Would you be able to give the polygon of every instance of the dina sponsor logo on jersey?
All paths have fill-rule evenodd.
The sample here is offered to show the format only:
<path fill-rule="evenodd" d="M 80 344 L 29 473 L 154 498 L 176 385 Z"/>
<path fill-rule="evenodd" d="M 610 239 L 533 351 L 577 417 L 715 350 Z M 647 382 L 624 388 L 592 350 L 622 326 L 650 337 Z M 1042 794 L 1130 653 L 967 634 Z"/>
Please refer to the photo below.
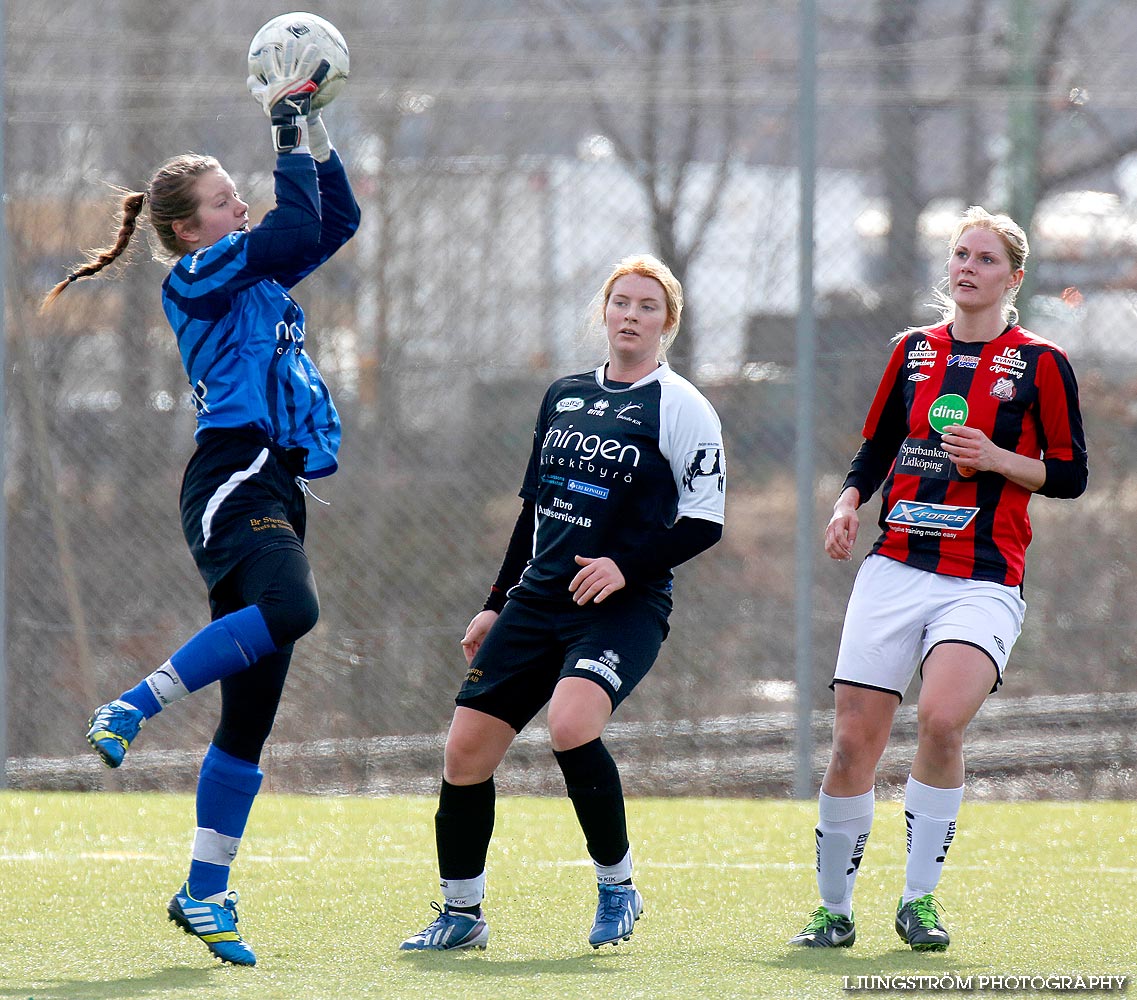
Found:
<path fill-rule="evenodd" d="M 1017 393 L 1017 388 L 1015 382 L 1010 378 L 1002 376 L 991 385 L 989 392 L 992 397 L 1004 402 L 1009 402 L 1013 400 Z"/>
<path fill-rule="evenodd" d="M 956 532 L 964 530 L 972 521 L 979 511 L 979 507 L 968 507 L 900 500 L 894 506 L 887 516 L 886 521 L 891 526 L 907 530 L 930 530 L 938 532 Z"/>
<path fill-rule="evenodd" d="M 622 466 L 628 464 L 636 468 L 642 455 L 637 447 L 614 438 L 603 438 L 597 434 L 585 434 L 570 424 L 564 428 L 550 428 L 542 443 L 543 461 L 547 464 L 573 469 L 582 467 L 580 463 L 591 463 L 600 460 Z M 598 471 L 602 475 L 612 475 L 608 470 L 601 466 L 585 471 Z"/>
<path fill-rule="evenodd" d="M 685 469 L 682 479 L 683 488 L 691 492 L 695 491 L 695 481 L 700 478 L 707 477 L 717 478 L 717 488 L 720 493 L 725 491 L 725 470 L 723 464 L 722 449 L 715 446 L 698 449 L 688 454 L 685 464 Z"/>
<path fill-rule="evenodd" d="M 568 397 L 558 401 L 555 408 L 557 413 L 571 412 L 583 408 L 584 404 L 584 400 L 579 397 Z"/>
<path fill-rule="evenodd" d="M 1019 350 L 1013 347 L 1005 347 L 1002 354 L 991 360 L 990 371 L 1000 374 L 1009 375 L 1017 379 L 1021 378 L 1027 369 L 1028 363 L 1023 359 Z"/>
<path fill-rule="evenodd" d="M 643 403 L 630 403 L 622 406 L 615 412 L 615 419 L 628 421 L 637 426 L 642 426 L 642 421 L 635 416 L 630 415 L 636 411 L 643 411 Z"/>
<path fill-rule="evenodd" d="M 610 405 L 608 400 L 603 398 L 599 400 L 587 411 L 589 415 L 596 416 L 604 416 Z"/>
<path fill-rule="evenodd" d="M 949 355 L 947 362 L 948 367 L 957 367 L 965 369 L 976 369 L 979 362 L 979 357 L 971 355 Z"/>
<path fill-rule="evenodd" d="M 601 499 L 607 499 L 609 495 L 609 489 L 593 484 L 572 479 L 569 479 L 567 485 L 569 491 L 574 492 Z"/>
<path fill-rule="evenodd" d="M 928 422 L 932 429 L 941 435 L 948 425 L 965 425 L 969 411 L 966 399 L 958 394 L 949 393 L 937 397 L 932 403 L 928 412 Z"/>

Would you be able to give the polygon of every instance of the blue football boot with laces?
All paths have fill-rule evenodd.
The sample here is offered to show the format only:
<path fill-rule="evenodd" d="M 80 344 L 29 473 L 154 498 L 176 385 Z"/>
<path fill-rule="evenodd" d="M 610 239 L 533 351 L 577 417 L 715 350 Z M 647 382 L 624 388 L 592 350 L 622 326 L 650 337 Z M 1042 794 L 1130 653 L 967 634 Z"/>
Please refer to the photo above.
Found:
<path fill-rule="evenodd" d="M 481 913 L 475 914 L 440 906 L 437 902 L 432 901 L 431 905 L 438 915 L 425 929 L 401 942 L 400 951 L 438 951 L 474 948 L 485 950 L 489 935 L 489 926 Z"/>
<path fill-rule="evenodd" d="M 595 950 L 609 942 L 615 946 L 622 940 L 626 941 L 631 937 L 635 923 L 640 917 L 644 910 L 642 895 L 631 885 L 602 885 L 598 887 L 599 901 L 593 926 L 589 935 L 589 942 Z"/>
<path fill-rule="evenodd" d="M 235 890 L 229 890 L 222 904 L 194 899 L 190 894 L 187 882 L 171 899 L 167 908 L 169 919 L 187 933 L 197 937 L 224 963 L 246 966 L 254 966 L 256 962 L 255 954 L 236 929 L 238 918 L 236 907 L 238 897 Z"/>
<path fill-rule="evenodd" d="M 117 700 L 97 708 L 89 720 L 89 730 L 85 737 L 107 767 L 116 768 L 120 765 L 128 748 L 146 720 L 142 712 L 125 702 Z"/>

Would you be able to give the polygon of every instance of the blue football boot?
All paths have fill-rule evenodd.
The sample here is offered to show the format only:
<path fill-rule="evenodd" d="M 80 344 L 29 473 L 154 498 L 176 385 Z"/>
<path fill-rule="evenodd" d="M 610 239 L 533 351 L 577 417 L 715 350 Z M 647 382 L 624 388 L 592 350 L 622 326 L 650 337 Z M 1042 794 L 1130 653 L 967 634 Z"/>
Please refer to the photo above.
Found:
<path fill-rule="evenodd" d="M 230 889 L 223 903 L 218 903 L 196 900 L 190 895 L 187 882 L 172 898 L 167 906 L 168 918 L 184 931 L 202 940 L 213 954 L 224 963 L 247 966 L 255 966 L 256 960 L 253 950 L 242 938 L 236 927 L 238 920 L 236 906 L 238 897 L 236 891 Z"/>
<path fill-rule="evenodd" d="M 97 708 L 89 720 L 89 730 L 86 735 L 87 740 L 107 767 L 116 768 L 120 765 L 128 748 L 146 720 L 142 712 L 125 702 L 117 700 Z"/>
<path fill-rule="evenodd" d="M 471 948 L 486 949 L 489 933 L 488 924 L 479 911 L 477 915 L 440 906 L 432 901 L 431 906 L 439 914 L 425 929 L 403 941 L 399 950 L 412 951 L 438 951 Z"/>
<path fill-rule="evenodd" d="M 631 885 L 602 885 L 598 887 L 599 901 L 593 926 L 589 935 L 589 942 L 595 950 L 605 944 L 618 945 L 621 940 L 627 941 L 632 935 L 635 923 L 640 917 L 644 909 L 642 895 Z"/>

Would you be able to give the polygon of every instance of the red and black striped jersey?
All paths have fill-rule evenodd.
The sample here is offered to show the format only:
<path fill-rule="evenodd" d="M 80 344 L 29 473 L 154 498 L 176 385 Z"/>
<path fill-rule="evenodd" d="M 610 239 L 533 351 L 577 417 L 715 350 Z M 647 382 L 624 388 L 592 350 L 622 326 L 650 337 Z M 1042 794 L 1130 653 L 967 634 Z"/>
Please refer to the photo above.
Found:
<path fill-rule="evenodd" d="M 970 343 L 953 340 L 950 324 L 912 332 L 896 343 L 862 429 L 865 440 L 843 485 L 857 487 L 862 505 L 882 483 L 881 534 L 871 551 L 931 572 L 1021 586 L 1031 530 L 1027 507 L 1032 492 L 994 472 L 980 472 L 964 478 L 941 447 L 941 429 L 951 423 L 980 428 L 998 447 L 1043 460 L 1047 478 L 1038 493 L 1071 499 L 1084 492 L 1089 471 L 1075 375 L 1061 348 L 1015 325 L 990 342 Z"/>

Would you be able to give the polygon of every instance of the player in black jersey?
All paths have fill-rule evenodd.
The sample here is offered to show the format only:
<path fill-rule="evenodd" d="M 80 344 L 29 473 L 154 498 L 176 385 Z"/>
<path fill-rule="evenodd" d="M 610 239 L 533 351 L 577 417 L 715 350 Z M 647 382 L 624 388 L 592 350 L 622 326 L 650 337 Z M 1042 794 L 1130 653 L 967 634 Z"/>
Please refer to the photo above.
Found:
<path fill-rule="evenodd" d="M 683 290 L 668 268 L 652 256 L 633 256 L 619 262 L 597 296 L 610 348 L 607 362 L 595 370 L 559 379 L 546 392 L 536 423 L 532 452 L 521 491 L 522 508 L 500 571 L 483 610 L 471 622 L 461 643 L 468 665 L 449 733 L 435 828 L 444 905 L 431 925 L 402 943 L 404 951 L 485 947 L 489 932 L 481 907 L 485 891 L 485 863 L 495 812 L 494 773 L 513 740 L 547 702 L 550 739 L 597 874 L 599 902 L 589 941 L 593 947 L 629 939 L 644 904 L 632 880 L 632 864 L 619 771 L 601 737 L 610 715 L 649 670 L 667 633 L 671 599 L 671 569 L 719 541 L 724 520 L 725 464 L 719 419 L 706 399 L 662 360 L 679 327 Z"/>
<path fill-rule="evenodd" d="M 1035 493 L 1072 499 L 1087 487 L 1087 463 L 1076 381 L 1064 351 L 1019 326 L 1014 306 L 1028 252 L 1026 233 L 1009 218 L 974 207 L 961 217 L 950 242 L 943 322 L 899 336 L 865 423 L 863 441 L 825 531 L 825 551 L 832 559 L 850 559 L 859 524 L 857 510 L 879 487 L 882 491 L 881 534 L 859 571 L 849 602 L 834 676 L 835 708 L 832 753 L 819 795 L 816 855 L 821 904 L 791 944 L 813 947 L 848 947 L 854 943 L 853 887 L 873 821 L 875 772 L 888 740 L 895 712 L 916 670 L 921 670 L 917 746 L 903 800 L 907 829 L 906 876 L 894 923 L 899 936 L 915 950 L 944 950 L 950 942 L 933 893 L 939 882 L 964 792 L 963 733 L 989 693 L 998 688 L 1025 611 L 1021 588 L 1030 527 L 1026 504 Z"/>
<path fill-rule="evenodd" d="M 263 776 L 258 763 L 276 714 L 295 641 L 314 627 L 320 609 L 304 544 L 307 481 L 334 472 L 341 426 L 329 393 L 304 347 L 304 314 L 288 290 L 332 256 L 358 229 L 359 212 L 342 163 L 330 143 L 319 111 L 309 105 L 329 65 L 299 39 L 284 48 L 278 74 L 248 83 L 272 122 L 276 205 L 257 226 L 249 223 L 248 208 L 216 158 L 191 154 L 179 155 L 158 170 L 145 192 L 127 194 L 117 241 L 54 288 L 48 303 L 76 279 L 95 275 L 125 251 L 144 206 L 172 271 L 163 283 L 163 306 L 173 328 L 198 409 L 195 452 L 182 479 L 182 528 L 208 590 L 212 621 L 151 674 L 91 716 L 87 738 L 106 765 L 117 768 L 145 720 L 186 695 L 219 681 L 222 716 L 200 769 L 196 801 L 197 826 L 187 880 L 167 905 L 169 919 L 204 942 L 222 962 L 253 966 L 256 955 L 237 930 L 236 893 L 227 887 L 230 870 Z"/>

